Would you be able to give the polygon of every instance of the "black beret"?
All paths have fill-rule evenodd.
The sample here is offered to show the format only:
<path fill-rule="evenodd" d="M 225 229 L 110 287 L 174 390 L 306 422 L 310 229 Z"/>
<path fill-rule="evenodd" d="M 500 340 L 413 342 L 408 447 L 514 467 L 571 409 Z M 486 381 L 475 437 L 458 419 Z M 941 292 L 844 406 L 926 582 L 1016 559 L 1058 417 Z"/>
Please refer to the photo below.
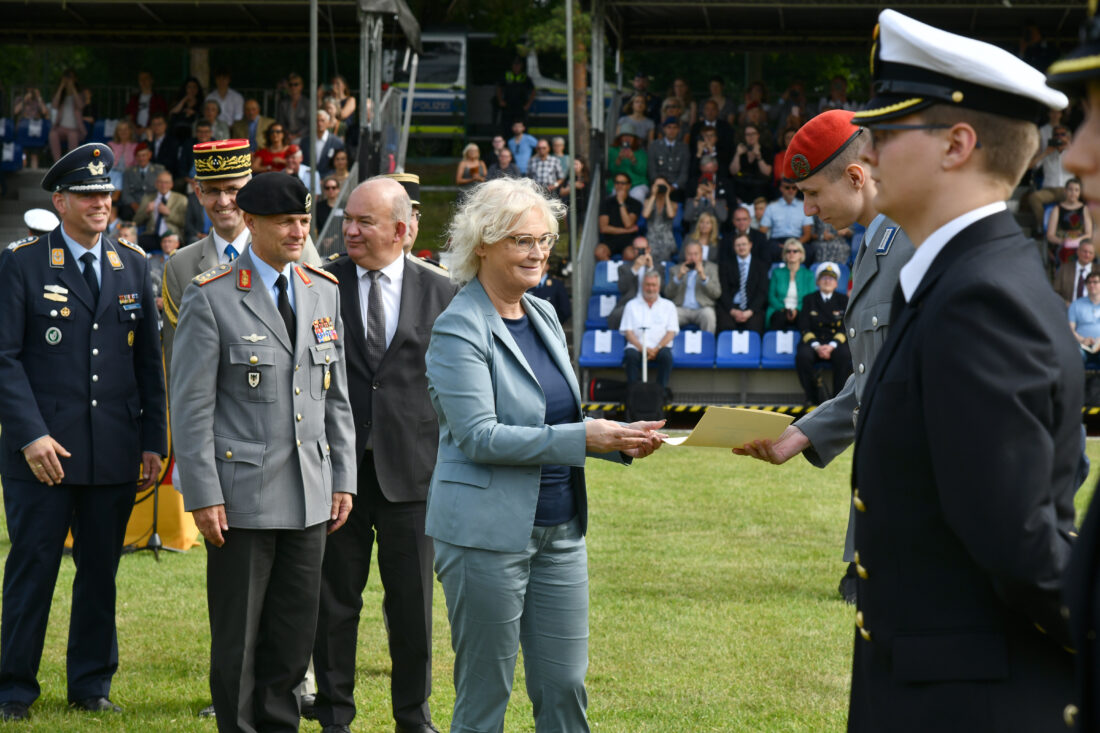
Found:
<path fill-rule="evenodd" d="M 256 175 L 237 193 L 236 204 L 241 210 L 253 215 L 264 216 L 291 214 L 310 214 L 312 198 L 305 185 L 297 176 L 274 171 Z"/>
<path fill-rule="evenodd" d="M 75 148 L 62 157 L 48 170 L 41 183 L 43 189 L 52 193 L 62 191 L 87 192 L 112 192 L 116 189 L 109 179 L 109 174 L 114 164 L 114 154 L 108 145 L 97 143 L 89 143 Z"/>

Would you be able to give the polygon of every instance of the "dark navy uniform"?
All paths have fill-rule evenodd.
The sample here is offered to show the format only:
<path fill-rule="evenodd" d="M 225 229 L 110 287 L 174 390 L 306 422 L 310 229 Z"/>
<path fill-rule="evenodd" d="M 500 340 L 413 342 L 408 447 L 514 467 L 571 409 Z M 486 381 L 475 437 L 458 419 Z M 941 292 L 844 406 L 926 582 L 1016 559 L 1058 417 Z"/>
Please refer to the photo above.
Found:
<path fill-rule="evenodd" d="M 98 305 L 59 228 L 44 237 L 24 240 L 9 247 L 0 271 L 0 473 L 11 546 L 4 572 L 2 621 L 0 625 L 0 703 L 4 719 L 20 716 L 10 708 L 30 705 L 40 694 L 36 679 L 56 577 L 66 533 L 72 527 L 76 567 L 67 661 L 69 701 L 106 698 L 118 662 L 115 629 L 115 575 L 141 469 L 142 452 L 166 453 L 166 409 L 155 303 L 146 258 L 137 246 L 99 234 L 100 272 Z M 46 175 L 47 190 L 101 193 L 112 159 L 106 146 L 84 145 L 68 154 Z M 30 443 L 49 435 L 72 455 L 59 458 L 65 477 L 52 487 L 36 478 L 22 452 Z M 90 170 L 95 181 L 82 187 L 79 174 L 58 180 L 66 165 Z"/>
<path fill-rule="evenodd" d="M 852 371 L 852 361 L 843 321 L 849 298 L 838 290 L 833 293 L 826 303 L 819 290 L 804 296 L 799 316 L 798 325 L 803 337 L 796 351 L 796 371 L 808 400 L 818 402 L 814 366 L 819 363 L 830 363 L 833 371 L 833 394 L 839 394 Z M 812 347 L 814 342 L 822 344 L 837 343 L 829 360 L 822 360 Z"/>

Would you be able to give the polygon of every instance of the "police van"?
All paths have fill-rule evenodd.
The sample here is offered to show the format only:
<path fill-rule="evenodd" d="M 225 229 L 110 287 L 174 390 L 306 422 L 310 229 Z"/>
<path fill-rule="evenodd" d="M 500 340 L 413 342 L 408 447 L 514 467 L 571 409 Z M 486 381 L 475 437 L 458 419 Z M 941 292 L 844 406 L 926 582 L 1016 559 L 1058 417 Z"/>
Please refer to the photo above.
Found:
<path fill-rule="evenodd" d="M 496 88 L 510 68 L 516 52 L 494 44 L 492 33 L 455 31 L 451 32 L 424 32 L 421 37 L 423 52 L 419 57 L 413 92 L 413 103 L 410 136 L 418 138 L 489 138 L 503 131 L 506 121 L 502 120 L 496 100 Z M 543 76 L 539 57 L 532 50 L 526 58 L 526 72 L 536 90 L 535 100 L 528 113 L 527 131 L 537 136 L 564 135 L 567 131 L 567 87 L 565 82 Z M 404 64 L 403 52 L 391 50 L 383 53 L 383 82 L 400 90 L 402 115 L 408 102 L 409 79 L 413 64 Z M 544 55 L 541 60 L 549 72 L 565 77 L 565 62 L 563 58 Z"/>

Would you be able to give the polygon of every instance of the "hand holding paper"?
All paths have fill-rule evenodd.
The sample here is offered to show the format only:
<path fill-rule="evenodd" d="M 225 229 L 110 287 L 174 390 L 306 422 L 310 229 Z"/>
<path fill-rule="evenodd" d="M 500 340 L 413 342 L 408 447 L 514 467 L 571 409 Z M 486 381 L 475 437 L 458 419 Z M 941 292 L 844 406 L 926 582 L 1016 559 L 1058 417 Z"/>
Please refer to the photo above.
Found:
<path fill-rule="evenodd" d="M 664 442 L 671 446 L 688 446 L 713 447 L 734 449 L 757 439 L 775 440 L 793 420 L 792 416 L 774 412 L 729 407 L 709 406 L 693 431 L 687 437 L 667 438 Z"/>

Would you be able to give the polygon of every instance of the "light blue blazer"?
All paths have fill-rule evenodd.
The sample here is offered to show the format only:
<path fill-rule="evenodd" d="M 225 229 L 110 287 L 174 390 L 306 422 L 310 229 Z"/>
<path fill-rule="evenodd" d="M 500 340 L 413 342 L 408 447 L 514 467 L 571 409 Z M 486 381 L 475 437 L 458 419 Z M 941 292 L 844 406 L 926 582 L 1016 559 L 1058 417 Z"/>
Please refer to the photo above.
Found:
<path fill-rule="evenodd" d="M 465 285 L 434 324 L 426 358 L 429 394 L 440 423 L 438 456 L 427 499 L 426 534 L 453 545 L 514 553 L 526 548 L 534 524 L 542 464 L 572 465 L 578 514 L 582 533 L 587 529 L 587 502 L 583 468 L 586 456 L 584 423 L 545 425 L 545 396 L 525 358 L 477 278 Z M 550 302 L 525 294 L 521 301 L 527 316 L 570 386 L 580 414 L 581 395 L 569 358 L 565 336 Z M 594 456 L 628 464 L 630 459 L 618 451 Z"/>

